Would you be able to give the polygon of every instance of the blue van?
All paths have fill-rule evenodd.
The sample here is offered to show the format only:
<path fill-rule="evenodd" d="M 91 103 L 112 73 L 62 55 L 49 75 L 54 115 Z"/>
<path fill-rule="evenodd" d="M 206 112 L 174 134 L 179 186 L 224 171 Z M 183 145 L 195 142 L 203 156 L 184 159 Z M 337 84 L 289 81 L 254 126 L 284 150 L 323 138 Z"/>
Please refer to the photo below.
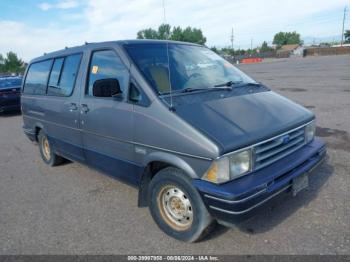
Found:
<path fill-rule="evenodd" d="M 283 192 L 290 192 L 295 195 L 308 186 L 310 173 L 325 157 L 325 143 L 315 135 L 315 116 L 310 111 L 272 91 L 264 85 L 255 81 L 206 47 L 194 44 L 170 41 L 142 40 L 131 40 L 87 44 L 47 54 L 31 61 L 23 81 L 22 96 L 23 126 L 25 134 L 33 141 L 37 141 L 43 162 L 51 166 L 59 165 L 65 159 L 81 162 L 138 187 L 139 193 L 138 206 L 143 207 L 148 206 L 157 225 L 167 234 L 182 241 L 193 242 L 199 240 L 213 228 L 216 222 L 230 227 L 239 218 L 251 215 L 256 208 Z"/>

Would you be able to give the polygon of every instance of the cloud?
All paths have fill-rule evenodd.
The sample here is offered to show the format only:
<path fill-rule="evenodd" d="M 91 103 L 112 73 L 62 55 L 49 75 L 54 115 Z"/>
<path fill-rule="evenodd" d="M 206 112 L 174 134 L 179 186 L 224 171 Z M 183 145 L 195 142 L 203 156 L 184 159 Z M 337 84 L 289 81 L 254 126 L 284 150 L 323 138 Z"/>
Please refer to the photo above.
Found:
<path fill-rule="evenodd" d="M 50 3 L 43 2 L 45 3 L 40 3 L 38 6 L 41 10 L 46 11 L 52 8 L 52 5 L 48 4 Z"/>
<path fill-rule="evenodd" d="M 41 10 L 46 11 L 50 10 L 51 9 L 70 9 L 78 7 L 78 2 L 73 0 L 66 0 L 64 1 L 60 1 L 54 4 L 52 4 L 45 2 L 39 4 L 38 6 Z"/>
<path fill-rule="evenodd" d="M 286 0 L 282 1 L 266 0 L 239 0 L 231 1 L 219 0 L 215 1 L 207 0 L 194 0 L 188 1 L 164 0 L 166 9 L 166 21 L 173 26 L 189 26 L 201 28 L 207 39 L 207 45 L 221 47 L 230 45 L 231 28 L 234 27 L 234 48 L 245 48 L 250 47 L 251 38 L 255 47 L 265 40 L 271 42 L 274 34 L 279 31 L 298 31 L 303 36 L 313 36 L 318 37 L 340 34 L 343 6 L 348 4 L 348 0 L 321 1 L 317 0 Z M 16 52 L 27 61 L 42 54 L 69 46 L 80 45 L 86 42 L 94 42 L 125 39 L 134 39 L 138 30 L 151 27 L 156 28 L 163 22 L 162 0 L 74 0 L 66 0 L 52 3 L 44 2 L 40 4 L 41 10 L 60 10 L 58 19 L 53 20 L 39 21 L 42 26 L 33 26 L 30 21 L 0 20 L 1 35 L 6 37 L 0 37 L 0 54 L 12 50 Z M 78 7 L 68 11 L 67 9 Z M 349 20 L 346 25 L 350 25 Z"/>
<path fill-rule="evenodd" d="M 36 28 L 24 23 L 13 21 L 7 21 L 9 20 L 2 21 L 0 20 L 1 35 L 5 36 L 7 37 L 1 37 L 0 42 L 0 53 L 4 54 L 7 52 L 12 51 L 16 52 L 19 56 L 27 62 L 35 57 L 42 55 L 45 52 L 51 52 L 57 50 L 62 49 L 66 46 L 81 45 L 83 42 L 84 37 L 81 28 L 73 26 L 68 28 L 64 28 L 54 25 L 50 25 L 40 28 Z"/>
<path fill-rule="evenodd" d="M 201 28 L 208 40 L 208 45 L 216 45 L 221 46 L 230 44 L 230 33 L 233 26 L 235 34 L 235 46 L 248 47 L 252 37 L 256 45 L 264 40 L 272 41 L 273 34 L 283 30 L 294 31 L 309 35 L 314 33 L 321 35 L 335 34 L 334 23 L 340 21 L 342 17 L 341 9 L 348 4 L 348 0 L 319 1 L 315 0 L 288 0 L 280 1 L 268 0 L 264 1 L 258 0 L 237 0 L 233 1 L 221 0 L 214 1 L 204 0 L 179 1 L 175 0 L 165 0 L 166 21 L 174 26 L 179 25 L 183 27 L 190 26 Z M 85 16 L 88 20 L 91 33 L 99 38 L 114 36 L 119 36 L 123 38 L 134 38 L 138 30 L 151 27 L 156 27 L 163 22 L 163 9 L 161 0 L 145 0 L 141 1 L 135 0 L 124 1 L 120 0 L 90 0 L 85 10 Z M 339 17 L 329 17 L 329 12 L 339 8 Z M 309 18 L 319 14 L 323 14 L 310 22 Z"/>

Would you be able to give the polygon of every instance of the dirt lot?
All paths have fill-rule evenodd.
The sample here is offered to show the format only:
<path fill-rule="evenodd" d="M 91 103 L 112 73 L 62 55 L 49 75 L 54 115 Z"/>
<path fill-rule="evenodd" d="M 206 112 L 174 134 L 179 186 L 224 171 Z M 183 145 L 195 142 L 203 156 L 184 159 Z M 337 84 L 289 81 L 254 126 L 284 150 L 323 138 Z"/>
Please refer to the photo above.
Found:
<path fill-rule="evenodd" d="M 251 65 L 239 65 L 241 69 L 278 92 L 305 106 L 317 114 L 317 133 L 327 141 L 328 147 L 329 161 L 316 170 L 311 178 L 311 187 L 294 198 L 286 194 L 271 203 L 269 208 L 259 212 L 255 218 L 235 230 L 219 227 L 210 237 L 199 243 L 187 244 L 179 242 L 168 237 L 160 231 L 152 220 L 148 210 L 137 208 L 137 191 L 130 187 L 79 164 L 71 163 L 53 168 L 45 166 L 39 156 L 38 149 L 23 135 L 21 115 L 0 116 L 0 254 L 208 254 L 350 254 L 350 101 L 350 56 L 334 56 L 291 59 L 284 59 Z"/>

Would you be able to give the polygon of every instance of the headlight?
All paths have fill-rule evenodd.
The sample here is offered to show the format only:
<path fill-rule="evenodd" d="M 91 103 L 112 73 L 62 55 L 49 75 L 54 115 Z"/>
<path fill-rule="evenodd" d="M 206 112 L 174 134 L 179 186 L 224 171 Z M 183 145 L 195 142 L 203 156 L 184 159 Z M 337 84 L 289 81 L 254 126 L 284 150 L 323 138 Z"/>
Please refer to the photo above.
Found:
<path fill-rule="evenodd" d="M 203 177 L 203 179 L 216 183 L 222 183 L 239 177 L 246 174 L 251 171 L 251 149 L 246 150 L 231 154 L 218 159 L 214 161 L 208 170 Z"/>
<path fill-rule="evenodd" d="M 236 153 L 235 153 L 229 157 L 230 159 L 230 169 L 231 179 L 233 179 L 245 174 L 251 170 L 251 150 L 249 149 L 250 150 L 246 150 Z"/>
<path fill-rule="evenodd" d="M 315 121 L 310 122 L 307 126 L 306 124 L 305 131 L 305 142 L 308 143 L 312 141 L 314 139 L 316 126 L 315 125 Z"/>

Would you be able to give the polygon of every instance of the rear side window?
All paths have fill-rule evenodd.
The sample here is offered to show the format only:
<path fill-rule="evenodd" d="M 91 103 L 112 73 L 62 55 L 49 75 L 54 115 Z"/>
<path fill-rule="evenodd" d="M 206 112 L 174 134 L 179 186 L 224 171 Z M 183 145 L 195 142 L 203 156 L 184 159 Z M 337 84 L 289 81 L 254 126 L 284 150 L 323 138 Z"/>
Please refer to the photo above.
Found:
<path fill-rule="evenodd" d="M 71 55 L 64 58 L 56 58 L 50 76 L 49 84 L 48 89 L 48 95 L 67 96 L 71 95 L 73 90 L 80 63 L 81 58 L 81 54 L 74 54 L 76 55 Z"/>
<path fill-rule="evenodd" d="M 48 78 L 52 63 L 52 59 L 48 60 L 31 64 L 27 74 L 23 92 L 26 94 L 44 94 L 46 93 L 46 89 Z"/>
<path fill-rule="evenodd" d="M 121 89 L 124 93 L 128 85 L 129 78 L 129 74 L 127 69 L 121 61 L 118 55 L 114 51 L 110 50 L 104 50 L 102 51 L 97 51 L 93 52 L 90 65 L 89 82 L 88 88 L 86 93 L 91 96 L 93 96 L 93 85 L 97 80 L 106 79 L 117 79 Z"/>
<path fill-rule="evenodd" d="M 51 72 L 50 77 L 49 83 L 49 87 L 48 92 L 50 92 L 50 89 L 55 88 L 57 88 L 59 82 L 59 78 L 61 73 L 62 66 L 63 64 L 64 58 L 58 58 L 60 59 L 55 59 Z"/>

